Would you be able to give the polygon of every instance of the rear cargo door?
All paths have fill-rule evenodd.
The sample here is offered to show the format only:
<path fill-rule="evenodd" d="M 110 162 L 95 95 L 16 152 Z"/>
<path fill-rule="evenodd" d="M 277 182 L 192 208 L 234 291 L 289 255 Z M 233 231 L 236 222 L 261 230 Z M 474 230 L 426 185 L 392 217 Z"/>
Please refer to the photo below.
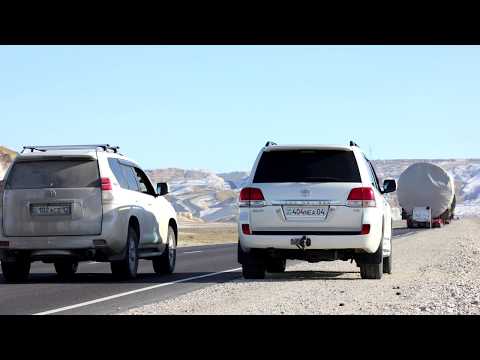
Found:
<path fill-rule="evenodd" d="M 250 208 L 250 224 L 254 232 L 321 232 L 354 233 L 361 231 L 363 213 L 361 208 L 353 208 L 346 206 L 347 200 L 351 190 L 362 185 L 358 168 L 353 152 L 344 150 L 320 150 L 288 150 L 264 152 L 257 167 L 252 186 L 261 189 L 267 206 Z"/>
<path fill-rule="evenodd" d="M 55 158 L 49 157 L 44 159 L 17 161 L 13 166 L 6 182 L 3 203 L 4 232 L 6 236 L 26 237 L 35 236 L 61 236 L 96 235 L 101 234 L 102 216 L 102 199 L 98 165 L 97 160 L 89 157 L 63 157 Z"/>

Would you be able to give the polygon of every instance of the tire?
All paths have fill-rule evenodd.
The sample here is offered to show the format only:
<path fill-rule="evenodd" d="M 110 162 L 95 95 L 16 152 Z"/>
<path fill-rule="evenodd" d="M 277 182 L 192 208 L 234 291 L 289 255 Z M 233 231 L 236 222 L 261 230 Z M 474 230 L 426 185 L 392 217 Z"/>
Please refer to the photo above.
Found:
<path fill-rule="evenodd" d="M 383 260 L 383 273 L 386 274 L 391 274 L 392 272 L 392 255 L 391 253 L 389 257 L 384 257 Z"/>
<path fill-rule="evenodd" d="M 383 237 L 379 246 L 375 253 L 366 255 L 360 265 L 360 271 L 362 279 L 381 279 L 384 271 L 383 262 L 384 258 L 383 257 Z"/>
<path fill-rule="evenodd" d="M 169 274 L 173 273 L 175 268 L 176 260 L 176 254 L 177 240 L 173 228 L 169 226 L 168 233 L 167 244 L 165 249 L 162 255 L 152 259 L 152 263 L 155 273 L 160 275 Z"/>
<path fill-rule="evenodd" d="M 54 263 L 54 265 L 57 275 L 61 278 L 66 279 L 70 279 L 74 276 L 77 271 L 78 267 L 78 262 L 76 261 L 68 260 L 64 260 L 62 261 L 58 261 Z"/>
<path fill-rule="evenodd" d="M 266 267 L 264 263 L 255 262 L 249 263 L 251 262 L 242 264 L 242 274 L 245 279 L 265 279 Z"/>
<path fill-rule="evenodd" d="M 379 264 L 362 264 L 360 267 L 361 278 L 364 279 L 380 279 L 382 278 L 383 268 L 383 261 Z"/>
<path fill-rule="evenodd" d="M 392 272 L 392 261 L 393 245 L 391 239 L 390 242 L 390 255 L 387 257 L 383 257 L 383 273 L 386 274 L 391 274 Z M 391 226 L 392 232 L 393 230 L 393 221 L 392 219 Z M 383 248 L 382 251 L 383 253 Z"/>
<path fill-rule="evenodd" d="M 280 258 L 273 258 L 275 259 L 271 259 L 267 260 L 266 265 L 266 271 L 270 273 L 281 273 L 285 272 L 286 268 L 286 259 Z"/>
<path fill-rule="evenodd" d="M 112 273 L 116 278 L 121 279 L 133 279 L 137 276 L 138 264 L 139 261 L 138 256 L 138 234 L 131 226 L 128 230 L 128 233 L 125 258 L 123 260 L 111 262 L 111 269 Z"/>
<path fill-rule="evenodd" d="M 266 265 L 264 257 L 257 253 L 251 251 L 249 252 L 245 252 L 243 251 L 239 240 L 238 245 L 238 250 L 237 254 L 238 260 L 242 265 L 242 274 L 245 279 L 265 279 Z"/>
<path fill-rule="evenodd" d="M 2 273 L 4 278 L 7 283 L 14 282 L 19 282 L 27 280 L 29 276 L 31 264 L 29 260 L 23 259 L 17 259 L 12 262 L 8 262 L 2 261 L 1 263 Z"/>

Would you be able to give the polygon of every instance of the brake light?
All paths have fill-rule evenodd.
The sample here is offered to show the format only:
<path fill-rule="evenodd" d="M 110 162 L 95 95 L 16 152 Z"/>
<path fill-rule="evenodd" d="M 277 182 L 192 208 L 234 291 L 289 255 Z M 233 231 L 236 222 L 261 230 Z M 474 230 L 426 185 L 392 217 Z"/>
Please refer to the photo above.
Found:
<path fill-rule="evenodd" d="M 243 188 L 240 193 L 239 200 L 239 206 L 242 207 L 258 207 L 265 206 L 265 200 L 262 192 L 261 189 L 248 187 L 247 188 Z"/>
<path fill-rule="evenodd" d="M 370 233 L 370 224 L 363 224 L 362 226 L 361 235 L 366 235 Z"/>
<path fill-rule="evenodd" d="M 375 197 L 373 189 L 369 187 L 363 187 L 357 188 L 352 189 L 348 197 L 347 202 L 347 206 L 352 207 L 375 207 L 376 205 Z"/>
<path fill-rule="evenodd" d="M 250 229 L 249 224 L 242 224 L 242 233 L 246 235 L 251 235 L 251 233 Z"/>
<path fill-rule="evenodd" d="M 112 190 L 112 184 L 110 179 L 108 178 L 101 178 L 101 187 L 102 191 L 108 191 Z"/>

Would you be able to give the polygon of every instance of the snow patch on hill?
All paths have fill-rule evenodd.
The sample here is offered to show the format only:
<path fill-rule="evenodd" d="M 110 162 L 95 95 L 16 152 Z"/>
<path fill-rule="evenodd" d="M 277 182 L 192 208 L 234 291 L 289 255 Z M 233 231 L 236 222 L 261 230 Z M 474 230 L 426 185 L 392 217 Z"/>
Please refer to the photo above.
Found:
<path fill-rule="evenodd" d="M 217 174 L 209 170 L 199 169 L 188 170 L 175 168 L 169 168 L 146 171 L 153 182 L 165 182 L 169 184 L 170 193 L 167 197 L 172 203 L 180 218 L 190 222 L 227 222 L 236 221 L 238 214 L 237 200 L 240 189 L 245 185 L 250 173 L 241 171 Z M 399 176 L 406 168 L 414 163 L 422 161 L 430 162 L 439 165 L 454 176 L 457 198 L 457 207 L 456 214 L 460 216 L 480 216 L 480 159 L 416 160 L 407 159 L 403 160 L 380 160 L 372 161 L 381 182 L 387 178 L 394 178 L 398 180 Z M 16 153 L 0 146 L 0 179 Z M 388 200 L 394 208 L 398 207 L 398 202 L 395 193 L 386 195 Z"/>

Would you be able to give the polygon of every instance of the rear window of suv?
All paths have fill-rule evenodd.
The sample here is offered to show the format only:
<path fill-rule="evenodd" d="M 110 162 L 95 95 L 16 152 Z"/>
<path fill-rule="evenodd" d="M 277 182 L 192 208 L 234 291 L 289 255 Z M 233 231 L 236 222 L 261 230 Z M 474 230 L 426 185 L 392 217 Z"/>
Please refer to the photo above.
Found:
<path fill-rule="evenodd" d="M 75 188 L 100 187 L 98 164 L 95 160 L 76 160 L 56 160 L 26 161 L 16 162 L 13 166 L 6 184 L 6 189 L 29 189 L 52 188 Z"/>
<path fill-rule="evenodd" d="M 359 170 L 354 155 L 352 151 L 334 150 L 288 150 L 286 151 L 274 151 L 264 152 L 258 164 L 256 172 L 252 182 L 257 183 L 308 182 L 306 183 L 319 182 L 361 182 Z"/>

